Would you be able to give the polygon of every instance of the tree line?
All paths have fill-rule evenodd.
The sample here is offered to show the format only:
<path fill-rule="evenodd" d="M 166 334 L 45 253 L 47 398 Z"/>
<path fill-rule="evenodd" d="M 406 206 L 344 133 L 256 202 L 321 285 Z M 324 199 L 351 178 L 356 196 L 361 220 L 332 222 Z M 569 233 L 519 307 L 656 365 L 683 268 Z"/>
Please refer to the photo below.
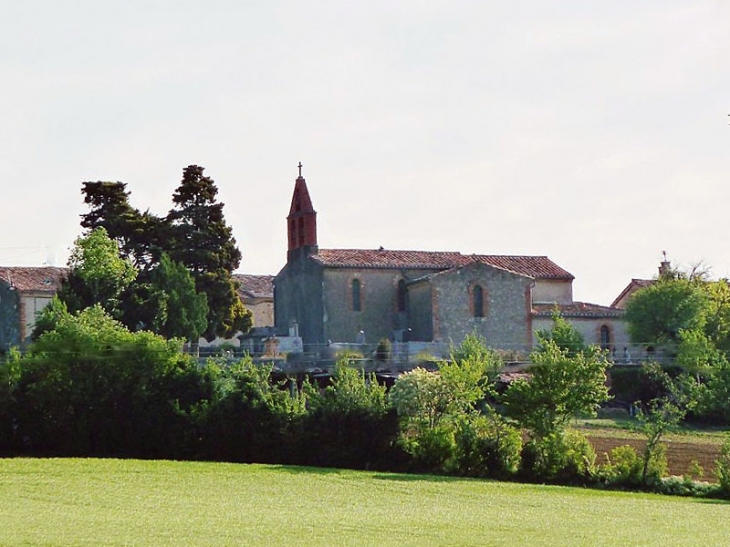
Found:
<path fill-rule="evenodd" d="M 474 334 L 452 349 L 451 358 L 428 368 L 416 368 L 400 376 L 389 389 L 354 364 L 363 356 L 340 354 L 331 381 L 321 386 L 312 380 L 276 375 L 272 366 L 254 364 L 250 356 L 232 363 L 209 358 L 204 365 L 181 350 L 181 339 L 170 340 L 148 331 L 132 332 L 97 304 L 75 314 L 61 313 L 52 329 L 41 334 L 24 355 L 12 351 L 0 365 L 0 454 L 11 455 L 164 458 L 308 465 L 456 475 L 723 496 L 730 494 L 730 444 L 724 451 L 718 464 L 719 485 L 698 485 L 692 481 L 674 482 L 666 478 L 666 458 L 659 441 L 669 422 L 665 414 L 649 404 L 642 413 L 642 427 L 648 438 L 647 448 L 642 454 L 628 446 L 610 452 L 608 463 L 598 464 L 595 451 L 582 434 L 569 426 L 576 416 L 592 416 L 610 398 L 605 372 L 611 364 L 604 350 L 580 344 L 580 336 L 558 315 L 553 330 L 540 333 L 529 377 L 513 380 L 506 388 L 499 381 L 502 359 Z"/>
<path fill-rule="evenodd" d="M 201 335 L 210 341 L 217 336 L 228 337 L 239 331 L 246 332 L 252 325 L 252 316 L 239 300 L 236 283 L 231 274 L 240 264 L 241 254 L 223 213 L 223 204 L 216 200 L 218 190 L 214 181 L 205 175 L 203 166 L 191 165 L 184 169 L 181 182 L 172 195 L 173 208 L 164 216 L 156 216 L 148 210 L 143 212 L 131 206 L 125 182 L 85 182 L 82 186 L 84 201 L 91 210 L 82 216 L 81 225 L 85 231 L 76 241 L 69 260 L 69 273 L 63 280 L 55 301 L 40 318 L 35 337 L 52 328 L 58 314 L 65 310 L 73 314 L 97 304 L 132 331 L 147 330 L 170 338 L 179 337 L 195 342 Z"/>

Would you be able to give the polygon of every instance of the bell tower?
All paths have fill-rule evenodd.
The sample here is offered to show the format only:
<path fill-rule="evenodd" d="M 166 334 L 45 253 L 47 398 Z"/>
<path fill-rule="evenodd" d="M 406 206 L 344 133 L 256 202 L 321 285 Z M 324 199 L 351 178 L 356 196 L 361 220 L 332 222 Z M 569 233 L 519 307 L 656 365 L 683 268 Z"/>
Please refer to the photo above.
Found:
<path fill-rule="evenodd" d="M 302 176 L 302 166 L 301 161 L 298 166 L 299 174 L 296 180 L 289 214 L 287 218 L 288 238 L 288 261 L 301 254 L 317 254 L 318 250 L 317 241 L 316 218 L 316 211 L 314 211 L 305 180 Z"/>

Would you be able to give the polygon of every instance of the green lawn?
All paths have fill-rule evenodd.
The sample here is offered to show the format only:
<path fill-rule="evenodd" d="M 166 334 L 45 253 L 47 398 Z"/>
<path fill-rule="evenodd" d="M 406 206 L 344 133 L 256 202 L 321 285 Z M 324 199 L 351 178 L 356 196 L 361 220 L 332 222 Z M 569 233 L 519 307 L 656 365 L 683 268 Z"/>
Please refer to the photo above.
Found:
<path fill-rule="evenodd" d="M 0 459 L 0 546 L 139 546 L 303 546 L 534 546 L 718 546 L 730 543 L 730 504 L 678 498 L 420 476 L 268 466 L 159 461 L 68 459 Z"/>

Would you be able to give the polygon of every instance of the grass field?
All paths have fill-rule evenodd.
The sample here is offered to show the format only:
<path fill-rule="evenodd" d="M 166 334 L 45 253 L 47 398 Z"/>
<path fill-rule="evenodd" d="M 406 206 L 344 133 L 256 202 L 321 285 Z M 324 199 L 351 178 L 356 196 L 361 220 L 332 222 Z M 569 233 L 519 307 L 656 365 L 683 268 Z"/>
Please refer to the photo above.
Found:
<path fill-rule="evenodd" d="M 369 546 L 614 546 L 718 546 L 730 543 L 730 505 L 723 502 L 447 478 L 288 467 L 162 461 L 58 459 L 0 459 L 0 546 Z"/>

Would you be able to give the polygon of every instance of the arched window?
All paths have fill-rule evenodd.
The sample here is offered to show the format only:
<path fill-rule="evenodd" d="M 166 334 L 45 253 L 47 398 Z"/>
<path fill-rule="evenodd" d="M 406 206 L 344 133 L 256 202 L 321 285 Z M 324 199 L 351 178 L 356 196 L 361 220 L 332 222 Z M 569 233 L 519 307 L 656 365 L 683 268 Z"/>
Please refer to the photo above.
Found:
<path fill-rule="evenodd" d="M 401 279 L 398 283 L 397 290 L 397 308 L 398 312 L 405 312 L 406 310 L 407 295 L 406 290 L 406 284 L 405 280 Z"/>
<path fill-rule="evenodd" d="M 361 295 L 361 284 L 359 279 L 354 279 L 352 282 L 352 305 L 353 311 L 359 312 L 362 308 Z"/>
<path fill-rule="evenodd" d="M 473 316 L 479 318 L 484 317 L 484 296 L 482 287 L 478 285 L 473 287 L 472 299 L 473 297 Z"/>
<path fill-rule="evenodd" d="M 612 341 L 611 338 L 611 332 L 609 326 L 603 324 L 600 328 L 600 334 L 599 332 L 600 340 L 600 347 L 603 349 L 608 349 L 610 346 Z"/>

